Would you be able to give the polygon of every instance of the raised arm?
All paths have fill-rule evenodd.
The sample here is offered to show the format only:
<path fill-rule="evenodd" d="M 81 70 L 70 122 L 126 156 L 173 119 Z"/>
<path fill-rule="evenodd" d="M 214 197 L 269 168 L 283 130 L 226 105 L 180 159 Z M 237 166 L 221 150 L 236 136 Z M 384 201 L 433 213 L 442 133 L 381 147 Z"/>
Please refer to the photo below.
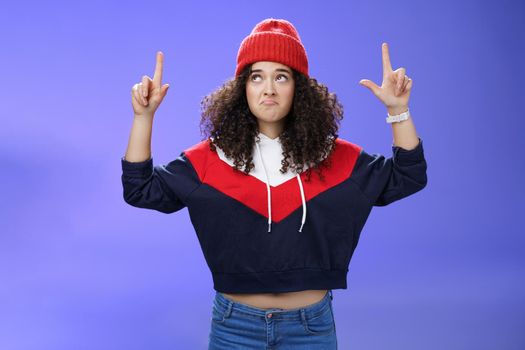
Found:
<path fill-rule="evenodd" d="M 155 72 L 153 80 L 146 75 L 144 75 L 141 82 L 134 85 L 131 92 L 134 115 L 132 126 L 129 138 L 125 159 L 130 162 L 140 162 L 151 158 L 151 139 L 154 114 L 165 96 L 169 87 L 169 84 L 162 85 L 163 55 L 161 51 L 157 52 Z"/>
<path fill-rule="evenodd" d="M 377 206 L 383 206 L 422 190 L 427 185 L 427 164 L 424 154 L 422 140 L 417 134 L 413 120 L 410 116 L 407 120 L 391 123 L 393 135 L 392 156 L 388 158 L 378 153 L 370 154 L 362 150 L 356 165 L 356 180 L 372 203 Z M 377 98 L 386 106 L 388 114 L 393 115 L 400 114 L 408 110 L 408 102 L 412 85 L 412 79 L 407 76 L 405 68 L 399 68 L 393 71 L 387 43 L 382 43 L 383 80 L 380 87 L 368 79 L 361 79 L 360 84 L 370 89 Z"/>
<path fill-rule="evenodd" d="M 159 51 L 157 55 L 155 71 L 153 79 L 144 74 L 142 82 L 134 85 L 132 89 L 132 104 L 134 112 L 134 117 L 128 145 L 125 156 L 121 158 L 123 194 L 124 200 L 129 204 L 135 207 L 153 209 L 165 213 L 172 213 L 185 207 L 189 196 L 200 184 L 198 177 L 189 160 L 183 152 L 174 160 L 165 165 L 153 165 L 153 160 L 151 154 L 151 138 L 154 115 L 167 92 L 169 84 L 162 85 L 163 54 Z"/>
<path fill-rule="evenodd" d="M 406 69 L 402 67 L 393 71 L 392 67 L 387 43 L 382 43 L 383 80 L 380 87 L 370 80 L 366 79 L 361 79 L 360 84 L 368 88 L 387 108 L 388 114 L 395 115 L 402 113 L 408 110 L 408 102 L 413 82 L 406 74 Z M 409 150 L 414 149 L 417 145 L 419 141 L 415 126 L 411 117 L 404 121 L 391 123 L 393 135 L 393 144 L 404 149 Z"/>

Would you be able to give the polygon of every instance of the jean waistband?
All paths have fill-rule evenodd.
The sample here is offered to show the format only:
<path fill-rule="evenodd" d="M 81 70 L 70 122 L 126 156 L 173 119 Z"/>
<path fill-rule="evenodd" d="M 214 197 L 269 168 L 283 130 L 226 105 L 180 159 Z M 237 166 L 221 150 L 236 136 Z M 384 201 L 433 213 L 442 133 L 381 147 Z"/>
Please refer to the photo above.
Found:
<path fill-rule="evenodd" d="M 290 309 L 275 308 L 263 309 L 234 301 L 226 297 L 220 292 L 216 291 L 214 301 L 215 306 L 225 313 L 229 314 L 232 310 L 236 310 L 240 312 L 254 316 L 258 316 L 265 319 L 270 313 L 272 318 L 290 319 L 300 319 L 303 317 L 313 317 L 323 312 L 330 304 L 333 298 L 332 290 L 328 290 L 325 296 L 319 301 L 313 304 L 298 308 Z"/>

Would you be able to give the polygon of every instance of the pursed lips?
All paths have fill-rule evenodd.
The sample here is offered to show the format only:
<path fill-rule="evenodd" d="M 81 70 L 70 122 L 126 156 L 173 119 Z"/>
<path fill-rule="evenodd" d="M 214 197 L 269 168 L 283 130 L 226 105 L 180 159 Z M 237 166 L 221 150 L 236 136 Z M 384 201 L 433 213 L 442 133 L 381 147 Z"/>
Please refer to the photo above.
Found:
<path fill-rule="evenodd" d="M 267 105 L 275 105 L 278 103 L 273 100 L 264 100 L 262 103 L 262 104 Z"/>

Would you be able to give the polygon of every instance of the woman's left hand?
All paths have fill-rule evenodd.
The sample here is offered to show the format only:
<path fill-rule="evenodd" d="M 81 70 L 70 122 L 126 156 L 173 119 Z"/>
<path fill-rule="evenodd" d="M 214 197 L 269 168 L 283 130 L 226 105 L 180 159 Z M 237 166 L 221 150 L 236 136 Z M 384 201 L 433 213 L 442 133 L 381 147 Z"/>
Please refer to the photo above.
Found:
<path fill-rule="evenodd" d="M 373 82 L 367 79 L 362 79 L 359 83 L 372 91 L 376 97 L 380 99 L 389 111 L 404 112 L 408 107 L 408 101 L 412 84 L 412 80 L 406 74 L 406 68 L 399 68 L 394 71 L 392 69 L 387 43 L 382 43 L 382 50 L 383 74 L 383 81 L 380 87 Z"/>

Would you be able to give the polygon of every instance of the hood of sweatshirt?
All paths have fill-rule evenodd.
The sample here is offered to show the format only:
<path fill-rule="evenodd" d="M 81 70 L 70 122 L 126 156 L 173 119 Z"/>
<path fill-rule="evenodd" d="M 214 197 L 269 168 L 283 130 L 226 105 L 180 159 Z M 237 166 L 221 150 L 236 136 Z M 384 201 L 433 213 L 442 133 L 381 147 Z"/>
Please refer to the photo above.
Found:
<path fill-rule="evenodd" d="M 271 198 L 271 187 L 280 185 L 294 177 L 297 178 L 298 185 L 297 189 L 300 193 L 302 201 L 302 205 L 303 213 L 301 223 L 298 231 L 301 232 L 306 219 L 306 202 L 302 180 L 299 174 L 289 168 L 286 173 L 282 174 L 280 170 L 282 166 L 281 162 L 284 158 L 282 145 L 279 136 L 273 139 L 259 131 L 258 135 L 259 141 L 256 137 L 254 148 L 252 152 L 254 167 L 248 175 L 253 176 L 266 184 L 267 193 L 268 223 L 268 232 L 271 232 L 272 215 Z M 216 147 L 219 158 L 233 167 L 234 165 L 233 160 L 227 157 L 219 147 Z M 305 164 L 305 171 L 308 167 Z"/>

